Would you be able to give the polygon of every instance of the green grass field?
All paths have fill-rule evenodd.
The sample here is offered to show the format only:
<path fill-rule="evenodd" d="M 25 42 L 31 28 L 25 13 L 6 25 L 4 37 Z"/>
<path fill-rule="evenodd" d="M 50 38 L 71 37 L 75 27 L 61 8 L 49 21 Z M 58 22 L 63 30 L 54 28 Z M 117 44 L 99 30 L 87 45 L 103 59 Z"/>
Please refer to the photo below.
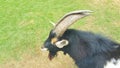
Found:
<path fill-rule="evenodd" d="M 49 33 L 50 29 L 52 29 L 53 28 L 49 21 L 57 22 L 65 13 L 76 10 L 81 10 L 85 9 L 94 11 L 91 16 L 85 18 L 79 21 L 70 27 L 73 28 L 87 31 L 91 31 L 93 32 L 102 34 L 111 38 L 114 40 L 115 40 L 120 43 L 120 1 L 118 0 L 68 0 L 70 1 L 66 0 L 0 0 L 0 64 L 1 66 L 0 67 L 4 64 L 10 63 L 12 61 L 17 61 L 12 64 L 14 64 L 23 60 L 28 57 L 28 55 L 30 55 L 29 57 L 33 57 L 38 56 L 39 60 L 38 64 L 42 62 L 42 64 L 46 64 L 47 66 L 47 62 L 45 62 L 42 60 L 39 59 L 43 58 L 48 56 L 43 55 L 39 49 L 42 45 L 44 41 L 47 37 Z M 55 62 L 52 64 L 49 64 L 48 68 L 55 68 L 57 67 L 54 67 Z M 60 60 L 59 59 L 60 63 L 56 63 L 56 65 L 63 64 L 65 63 Z M 60 68 L 66 68 L 67 68 L 67 60 L 66 62 L 66 67 L 65 66 L 65 65 L 62 67 L 61 65 Z M 10 67 L 13 68 L 21 68 L 19 67 Z M 42 67 L 35 67 L 38 68 L 45 68 L 41 66 Z M 63 57 L 59 57 L 61 58 L 64 58 L 65 61 L 64 55 Z M 54 59 L 57 61 L 59 58 Z M 26 54 L 28 54 L 27 55 L 23 55 Z M 36 59 L 35 59 L 36 61 L 38 60 Z M 69 60 L 68 63 L 70 63 Z M 33 68 L 35 66 L 31 67 Z M 8 67 L 9 68 L 9 64 Z"/>

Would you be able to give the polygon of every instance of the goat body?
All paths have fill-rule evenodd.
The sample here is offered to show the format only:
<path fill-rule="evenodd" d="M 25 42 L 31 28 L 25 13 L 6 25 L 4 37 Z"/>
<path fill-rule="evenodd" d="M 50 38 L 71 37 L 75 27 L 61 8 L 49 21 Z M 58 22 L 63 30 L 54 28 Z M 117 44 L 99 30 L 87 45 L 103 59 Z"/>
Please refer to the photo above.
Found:
<path fill-rule="evenodd" d="M 107 38 L 100 35 L 97 35 L 90 32 L 79 31 L 77 30 L 69 29 L 64 33 L 63 38 L 64 38 L 68 40 L 70 41 L 68 42 L 70 42 L 68 46 L 67 46 L 62 49 L 64 52 L 69 54 L 74 60 L 76 64 L 79 68 L 104 68 L 105 64 L 106 66 L 107 61 L 110 61 L 112 59 L 118 60 L 120 57 L 120 44 L 117 43 Z"/>

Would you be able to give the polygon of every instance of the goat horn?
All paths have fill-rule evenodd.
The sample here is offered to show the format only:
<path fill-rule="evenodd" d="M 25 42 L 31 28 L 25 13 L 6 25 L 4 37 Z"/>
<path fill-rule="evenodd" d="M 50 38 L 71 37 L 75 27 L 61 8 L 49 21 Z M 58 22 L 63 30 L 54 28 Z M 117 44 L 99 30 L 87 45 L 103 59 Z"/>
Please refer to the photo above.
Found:
<path fill-rule="evenodd" d="M 53 25 L 55 28 L 55 24 L 56 25 L 53 21 L 49 20 L 49 23 Z"/>
<path fill-rule="evenodd" d="M 56 37 L 61 37 L 69 26 L 71 25 L 79 19 L 89 15 L 92 11 L 88 10 L 77 10 L 79 11 L 74 11 L 67 14 L 61 18 L 53 29 L 53 33 L 57 34 L 56 35 Z"/>

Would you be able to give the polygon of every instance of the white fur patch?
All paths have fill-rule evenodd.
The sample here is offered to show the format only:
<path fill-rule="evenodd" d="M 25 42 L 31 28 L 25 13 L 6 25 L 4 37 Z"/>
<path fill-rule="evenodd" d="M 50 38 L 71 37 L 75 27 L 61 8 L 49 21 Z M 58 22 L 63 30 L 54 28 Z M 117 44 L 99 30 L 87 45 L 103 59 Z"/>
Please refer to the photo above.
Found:
<path fill-rule="evenodd" d="M 120 68 L 120 59 L 116 61 L 115 59 L 110 60 L 112 61 L 107 62 L 107 64 L 103 67 L 106 68 Z"/>
<path fill-rule="evenodd" d="M 41 51 L 47 51 L 49 49 L 45 48 L 41 48 Z"/>

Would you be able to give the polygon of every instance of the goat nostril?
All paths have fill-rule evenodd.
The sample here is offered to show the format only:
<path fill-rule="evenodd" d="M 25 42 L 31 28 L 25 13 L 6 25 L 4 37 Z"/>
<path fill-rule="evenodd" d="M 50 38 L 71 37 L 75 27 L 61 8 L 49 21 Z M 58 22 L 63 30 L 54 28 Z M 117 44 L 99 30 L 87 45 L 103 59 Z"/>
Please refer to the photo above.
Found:
<path fill-rule="evenodd" d="M 45 48 L 43 47 L 42 45 L 41 49 Z"/>

